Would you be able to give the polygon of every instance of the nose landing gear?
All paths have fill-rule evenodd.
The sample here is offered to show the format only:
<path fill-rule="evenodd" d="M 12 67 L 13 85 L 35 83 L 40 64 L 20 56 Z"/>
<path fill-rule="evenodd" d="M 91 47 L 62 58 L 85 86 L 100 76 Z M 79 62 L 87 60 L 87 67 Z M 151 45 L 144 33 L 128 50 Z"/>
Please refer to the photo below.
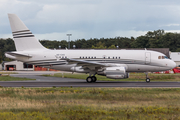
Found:
<path fill-rule="evenodd" d="M 150 78 L 148 78 L 148 72 L 145 72 L 146 76 L 146 82 L 149 83 L 150 82 Z"/>
<path fill-rule="evenodd" d="M 146 82 L 149 83 L 150 82 L 150 78 L 146 78 Z"/>

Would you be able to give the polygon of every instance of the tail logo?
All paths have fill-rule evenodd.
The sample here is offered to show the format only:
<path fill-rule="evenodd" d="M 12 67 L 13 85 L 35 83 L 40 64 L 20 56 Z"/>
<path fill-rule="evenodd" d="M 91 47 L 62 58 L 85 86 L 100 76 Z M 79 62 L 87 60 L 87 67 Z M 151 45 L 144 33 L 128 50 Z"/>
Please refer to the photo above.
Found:
<path fill-rule="evenodd" d="M 12 32 L 13 34 L 13 38 L 19 38 L 30 37 L 34 37 L 34 36 L 30 30 L 21 30 L 23 31 L 18 31 Z"/>

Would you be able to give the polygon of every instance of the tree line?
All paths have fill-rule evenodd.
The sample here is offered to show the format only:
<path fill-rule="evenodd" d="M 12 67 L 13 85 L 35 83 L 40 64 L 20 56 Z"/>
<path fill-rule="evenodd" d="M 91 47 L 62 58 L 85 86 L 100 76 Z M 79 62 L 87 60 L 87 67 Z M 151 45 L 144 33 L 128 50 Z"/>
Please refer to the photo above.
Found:
<path fill-rule="evenodd" d="M 118 49 L 131 48 L 168 48 L 173 52 L 180 52 L 180 33 L 165 33 L 165 31 L 163 30 L 157 30 L 153 31 L 149 31 L 144 35 L 140 36 L 136 38 L 133 37 L 129 38 L 125 37 L 105 38 L 101 38 L 99 39 L 95 38 L 86 40 L 84 39 L 78 39 L 74 41 L 70 41 L 70 48 L 72 49 L 74 44 L 76 49 L 116 49 L 118 46 Z M 5 52 L 10 51 L 15 51 L 15 46 L 13 40 L 10 38 L 6 39 L 0 39 L 0 62 L 5 61 L 10 61 L 10 59 L 6 58 L 4 54 Z M 41 44 L 47 48 L 52 49 L 63 49 L 68 48 L 68 44 L 67 40 L 62 40 L 60 41 L 56 40 L 52 41 L 48 40 L 40 40 Z"/>

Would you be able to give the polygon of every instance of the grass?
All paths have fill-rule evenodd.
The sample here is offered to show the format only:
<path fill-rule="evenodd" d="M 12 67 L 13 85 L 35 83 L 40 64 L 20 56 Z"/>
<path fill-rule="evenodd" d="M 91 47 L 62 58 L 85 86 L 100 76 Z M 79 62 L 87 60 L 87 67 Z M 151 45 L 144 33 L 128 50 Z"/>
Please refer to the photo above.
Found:
<path fill-rule="evenodd" d="M 7 75 L 5 76 L 0 76 L 0 81 L 21 81 L 30 80 L 34 80 L 36 79 L 24 78 L 14 77 Z"/>
<path fill-rule="evenodd" d="M 9 76 L 9 74 L 19 74 L 16 72 L 10 72 L 2 71 L 4 72 L 0 72 L 0 81 L 21 81 L 32 80 L 36 80 L 34 79 L 26 78 L 22 78 Z"/>
<path fill-rule="evenodd" d="M 97 75 L 96 74 L 97 80 L 106 81 L 144 81 L 146 77 L 144 73 L 130 73 L 130 75 L 128 79 L 110 79 L 105 77 L 107 76 L 103 76 Z M 157 74 L 149 73 L 148 75 L 151 80 L 154 81 L 179 81 L 180 79 L 180 74 Z M 49 77 L 47 76 L 60 77 L 69 78 L 82 79 L 86 79 L 88 76 L 88 74 L 79 74 L 75 73 L 77 74 L 63 73 L 64 74 L 60 73 L 57 73 L 53 75 L 42 75 L 45 76 Z"/>
<path fill-rule="evenodd" d="M 19 74 L 16 72 L 11 72 L 4 71 L 0 72 L 0 74 Z"/>
<path fill-rule="evenodd" d="M 41 119 L 53 120 L 60 119 L 67 120 L 71 119 L 76 120 L 87 120 L 96 119 L 100 120 L 105 119 L 111 120 L 122 119 L 148 119 L 152 120 L 157 119 L 157 120 L 162 119 L 180 119 L 180 100 L 180 88 L 71 88 L 65 87 L 57 88 L 0 88 L 0 119 L 35 119 L 33 120 Z"/>

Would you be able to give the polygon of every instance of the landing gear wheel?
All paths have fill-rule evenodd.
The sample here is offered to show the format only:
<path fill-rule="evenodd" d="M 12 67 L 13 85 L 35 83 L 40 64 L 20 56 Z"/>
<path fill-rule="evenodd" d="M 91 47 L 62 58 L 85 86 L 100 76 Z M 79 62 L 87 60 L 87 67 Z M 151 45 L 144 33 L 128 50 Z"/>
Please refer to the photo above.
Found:
<path fill-rule="evenodd" d="M 92 82 L 96 82 L 97 78 L 94 76 L 90 77 L 92 78 Z"/>
<path fill-rule="evenodd" d="M 90 76 L 86 78 L 86 81 L 89 83 L 93 82 L 92 76 L 91 78 Z"/>
<path fill-rule="evenodd" d="M 150 82 L 150 78 L 146 78 L 146 82 L 149 83 Z"/>

